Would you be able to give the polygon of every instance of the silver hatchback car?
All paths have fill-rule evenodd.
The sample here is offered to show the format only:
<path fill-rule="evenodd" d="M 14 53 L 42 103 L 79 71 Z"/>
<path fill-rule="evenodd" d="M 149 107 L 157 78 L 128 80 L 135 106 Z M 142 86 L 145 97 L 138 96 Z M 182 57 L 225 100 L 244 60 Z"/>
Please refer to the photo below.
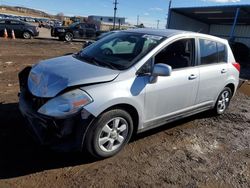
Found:
<path fill-rule="evenodd" d="M 138 29 L 118 32 L 109 35 L 99 40 L 76 54 L 65 56 L 43 61 L 31 67 L 25 68 L 19 75 L 20 85 L 19 104 L 20 110 L 27 121 L 29 129 L 40 143 L 48 145 L 52 148 L 66 151 L 73 150 L 83 150 L 98 158 L 109 158 L 119 152 L 130 139 L 133 133 L 139 133 L 181 118 L 189 116 L 203 111 L 210 110 L 217 114 L 223 114 L 228 106 L 232 97 L 235 93 L 239 82 L 240 65 L 236 62 L 227 40 L 211 36 L 197 33 L 173 30 Z"/>

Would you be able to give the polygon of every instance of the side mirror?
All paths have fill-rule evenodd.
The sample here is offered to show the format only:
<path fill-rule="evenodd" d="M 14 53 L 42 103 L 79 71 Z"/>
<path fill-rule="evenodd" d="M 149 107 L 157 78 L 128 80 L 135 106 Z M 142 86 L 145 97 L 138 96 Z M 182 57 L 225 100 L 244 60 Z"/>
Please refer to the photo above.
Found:
<path fill-rule="evenodd" d="M 157 81 L 157 77 L 160 76 L 170 76 L 172 71 L 172 67 L 168 65 L 164 64 L 160 64 L 162 63 L 154 65 L 153 71 L 150 78 L 150 83 L 155 83 Z"/>

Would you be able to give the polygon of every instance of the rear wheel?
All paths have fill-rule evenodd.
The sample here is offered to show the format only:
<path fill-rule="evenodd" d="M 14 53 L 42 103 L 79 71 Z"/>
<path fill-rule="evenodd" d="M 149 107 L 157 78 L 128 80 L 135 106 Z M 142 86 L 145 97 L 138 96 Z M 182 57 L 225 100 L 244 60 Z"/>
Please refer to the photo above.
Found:
<path fill-rule="evenodd" d="M 131 116 L 125 111 L 120 109 L 116 109 L 104 113 L 100 116 L 90 128 L 86 136 L 85 142 L 85 146 L 88 152 L 93 156 L 100 159 L 110 157 L 116 154 L 127 144 L 131 137 L 133 130 L 133 122 Z"/>
<path fill-rule="evenodd" d="M 227 87 L 226 86 L 220 94 L 218 98 L 215 106 L 214 109 L 215 114 L 220 115 L 224 113 L 228 107 L 229 106 L 232 95 L 232 92 L 230 88 Z"/>

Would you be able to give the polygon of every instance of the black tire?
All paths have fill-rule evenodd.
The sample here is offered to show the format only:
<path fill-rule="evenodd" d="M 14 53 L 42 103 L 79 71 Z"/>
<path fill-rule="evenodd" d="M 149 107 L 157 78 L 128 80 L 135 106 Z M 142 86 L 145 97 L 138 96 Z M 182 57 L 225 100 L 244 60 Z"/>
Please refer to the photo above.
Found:
<path fill-rule="evenodd" d="M 64 37 L 65 41 L 70 42 L 73 40 L 73 34 L 71 32 L 67 32 Z"/>
<path fill-rule="evenodd" d="M 23 33 L 23 38 L 26 39 L 31 39 L 32 36 L 30 32 L 26 31 Z"/>
<path fill-rule="evenodd" d="M 123 110 L 119 109 L 115 109 L 106 112 L 100 115 L 94 122 L 89 129 L 86 135 L 86 137 L 84 143 L 85 148 L 90 155 L 98 159 L 101 159 L 111 157 L 118 153 L 129 141 L 132 135 L 133 131 L 133 121 L 129 113 Z M 110 134 L 106 133 L 106 131 L 104 131 L 107 126 L 112 130 Z M 126 125 L 126 129 L 118 134 L 118 130 L 122 130 L 122 126 L 124 128 L 125 123 Z M 120 119 L 119 123 L 117 123 L 117 130 L 115 127 L 114 122 L 119 119 Z M 121 142 L 118 141 L 118 137 L 121 136 L 125 139 Z M 114 129 L 116 129 L 116 138 L 117 140 L 114 139 L 115 135 L 111 133 L 113 133 Z M 101 139 L 108 139 L 108 141 L 107 141 L 102 144 Z M 113 143 L 109 140 L 116 140 Z M 106 149 L 110 147 L 111 146 L 110 150 Z M 106 150 L 108 151 L 103 151 Z"/>
<path fill-rule="evenodd" d="M 232 96 L 232 92 L 230 88 L 226 87 L 221 91 L 221 92 L 218 97 L 214 108 L 213 111 L 215 115 L 220 115 L 224 113 L 227 109 L 230 103 Z M 226 93 L 227 97 L 225 99 L 225 95 Z M 223 106 L 225 107 L 222 107 Z"/>

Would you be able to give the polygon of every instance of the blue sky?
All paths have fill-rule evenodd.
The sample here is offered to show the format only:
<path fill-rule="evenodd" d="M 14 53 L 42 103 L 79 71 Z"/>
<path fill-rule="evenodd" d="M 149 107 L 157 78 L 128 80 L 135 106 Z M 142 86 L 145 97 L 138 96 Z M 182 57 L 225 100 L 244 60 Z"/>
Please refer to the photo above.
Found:
<path fill-rule="evenodd" d="M 69 16 L 77 15 L 86 16 L 90 15 L 94 15 L 113 16 L 113 0 L 54 0 L 0 0 L 0 4 L 16 6 L 24 6 L 37 9 L 42 10 L 49 13 L 55 14 L 63 11 L 65 15 L 71 15 Z M 160 27 L 164 28 L 166 21 L 166 17 L 168 8 L 168 4 L 169 0 L 119 0 L 117 15 L 122 17 L 126 17 L 127 21 L 133 24 L 136 24 L 138 14 L 140 17 L 140 22 L 149 27 L 156 27 L 157 23 L 157 20 L 160 20 Z M 250 0 L 172 0 L 172 6 L 175 7 L 200 6 L 220 5 L 237 4 L 250 4 Z"/>

